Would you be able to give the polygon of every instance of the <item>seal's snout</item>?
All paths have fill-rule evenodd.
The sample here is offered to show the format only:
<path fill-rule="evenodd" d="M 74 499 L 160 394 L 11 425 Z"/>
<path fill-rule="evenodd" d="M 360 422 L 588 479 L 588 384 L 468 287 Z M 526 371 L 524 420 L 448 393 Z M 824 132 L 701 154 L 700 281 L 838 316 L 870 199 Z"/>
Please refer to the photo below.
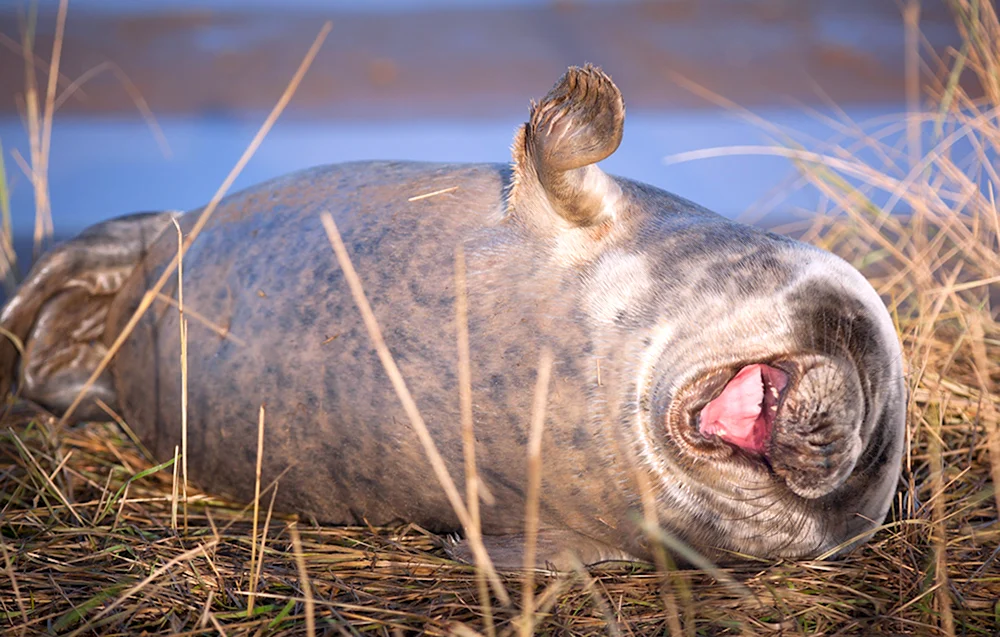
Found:
<path fill-rule="evenodd" d="M 861 426 L 865 413 L 865 399 L 855 365 L 846 359 L 833 356 L 814 356 L 798 364 L 800 371 L 787 391 L 775 421 L 767 457 L 774 472 L 783 478 L 790 489 L 800 497 L 812 499 L 824 496 L 841 486 L 852 473 L 862 450 Z"/>
<path fill-rule="evenodd" d="M 854 469 L 862 448 L 861 431 L 865 401 L 857 371 L 851 361 L 838 357 L 811 355 L 773 364 L 751 363 L 701 386 L 703 399 L 694 403 L 702 406 L 693 413 L 697 435 L 707 443 L 723 444 L 744 451 L 743 457 L 758 457 L 764 466 L 783 481 L 794 494 L 807 499 L 822 497 L 842 485 Z M 694 445 L 690 449 L 717 457 L 711 449 Z"/>
<path fill-rule="evenodd" d="M 706 437 L 714 435 L 745 450 L 763 455 L 771 438 L 773 426 L 784 390 L 788 387 L 789 375 L 782 370 L 763 364 L 753 364 L 744 367 L 727 383 L 722 392 L 702 409 L 699 418 L 699 432 Z"/>

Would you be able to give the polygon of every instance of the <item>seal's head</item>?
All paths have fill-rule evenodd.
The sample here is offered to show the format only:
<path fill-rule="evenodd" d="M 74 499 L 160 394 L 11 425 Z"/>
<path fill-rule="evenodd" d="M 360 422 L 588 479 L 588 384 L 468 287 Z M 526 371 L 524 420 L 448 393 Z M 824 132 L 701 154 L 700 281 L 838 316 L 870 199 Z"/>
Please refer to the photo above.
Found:
<path fill-rule="evenodd" d="M 614 152 L 622 138 L 624 104 L 616 87 L 599 69 L 571 69 L 537 106 L 514 142 L 515 177 L 510 200 L 511 217 L 548 240 L 553 262 L 582 272 L 585 307 L 600 355 L 617 362 L 622 381 L 605 374 L 606 383 L 616 383 L 613 415 L 621 420 L 637 467 L 652 474 L 660 521 L 681 537 L 705 549 L 773 557 L 812 557 L 854 544 L 885 519 L 899 474 L 906 405 L 900 346 L 888 312 L 869 283 L 847 262 L 812 246 L 734 223 L 670 194 L 603 173 L 594 163 Z"/>
<path fill-rule="evenodd" d="M 905 423 L 906 397 L 899 344 L 888 315 L 875 292 L 854 269 L 830 254 L 764 235 L 744 258 L 715 263 L 716 284 L 703 281 L 690 289 L 698 308 L 688 307 L 663 322 L 643 355 L 646 361 L 638 386 L 644 408 L 636 412 L 641 456 L 659 475 L 660 497 L 676 527 L 695 543 L 745 554 L 796 557 L 814 556 L 854 545 L 885 518 L 898 479 Z M 761 254 L 767 254 L 768 268 L 761 267 Z"/>

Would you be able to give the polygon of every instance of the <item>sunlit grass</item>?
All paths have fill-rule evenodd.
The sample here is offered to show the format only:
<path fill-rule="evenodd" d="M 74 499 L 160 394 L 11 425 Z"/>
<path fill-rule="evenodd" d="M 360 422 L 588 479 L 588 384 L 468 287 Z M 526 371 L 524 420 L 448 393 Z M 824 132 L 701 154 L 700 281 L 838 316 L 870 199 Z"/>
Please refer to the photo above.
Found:
<path fill-rule="evenodd" d="M 489 597 L 482 573 L 446 558 L 443 539 L 412 525 L 392 528 L 349 528 L 306 525 L 268 511 L 262 534 L 255 531 L 258 514 L 189 490 L 187 525 L 170 524 L 176 501 L 170 461 L 154 468 L 116 425 L 96 424 L 58 431 L 44 414 L 9 414 L 0 437 L 0 536 L 6 580 L 0 584 L 0 626 L 14 633 L 133 631 L 303 634 L 326 629 L 349 634 L 423 630 L 433 634 L 493 631 L 506 635 L 529 622 L 540 632 L 574 634 L 776 634 L 993 634 L 1000 623 L 1000 521 L 1000 424 L 1000 216 L 996 201 L 1000 139 L 1000 26 L 991 3 L 953 2 L 965 44 L 944 61 L 926 53 L 923 65 L 937 79 L 924 94 L 926 102 L 903 121 L 871 129 L 845 119 L 833 123 L 842 141 L 816 148 L 784 145 L 704 151 L 687 159 L 725 153 L 779 154 L 795 160 L 806 180 L 823 195 L 824 206 L 784 230 L 839 254 L 862 270 L 887 302 L 904 346 L 911 399 L 907 450 L 898 498 L 889 519 L 873 540 L 842 561 L 758 564 L 735 568 L 677 571 L 640 566 L 533 576 L 530 612 L 500 594 Z M 8 187 L 0 162 L 0 209 L 3 219 L 2 255 L 13 265 Z M 493 584 L 513 593 L 521 587 L 521 575 L 501 576 Z M 255 507 L 275 492 L 273 484 L 259 484 Z M 962 88 L 977 78 L 983 95 L 975 98 Z M 38 115 L 39 147 L 48 111 Z"/>

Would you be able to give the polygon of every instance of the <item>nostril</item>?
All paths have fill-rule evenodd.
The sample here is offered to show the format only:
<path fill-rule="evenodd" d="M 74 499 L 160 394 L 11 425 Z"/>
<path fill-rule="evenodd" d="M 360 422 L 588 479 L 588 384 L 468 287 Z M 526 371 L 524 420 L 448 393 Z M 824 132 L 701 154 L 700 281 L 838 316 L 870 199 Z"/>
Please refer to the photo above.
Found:
<path fill-rule="evenodd" d="M 840 487 L 852 473 L 862 450 L 861 427 L 864 417 L 862 388 L 854 365 L 838 357 L 817 357 L 809 363 L 785 396 L 783 406 L 775 425 L 769 460 L 774 471 L 783 478 L 788 487 L 800 497 L 811 499 L 821 497 Z"/>

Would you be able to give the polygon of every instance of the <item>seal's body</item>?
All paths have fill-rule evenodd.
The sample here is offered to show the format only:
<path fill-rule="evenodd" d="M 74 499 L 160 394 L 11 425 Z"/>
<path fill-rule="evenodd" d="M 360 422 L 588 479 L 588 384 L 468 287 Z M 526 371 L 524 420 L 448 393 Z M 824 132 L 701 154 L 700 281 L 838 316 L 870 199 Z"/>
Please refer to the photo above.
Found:
<path fill-rule="evenodd" d="M 412 522 L 436 531 L 461 528 L 387 379 L 320 222 L 320 212 L 332 213 L 394 356 L 452 476 L 463 476 L 455 316 L 455 252 L 460 245 L 466 256 L 477 464 L 493 502 L 481 510 L 487 547 L 499 565 L 518 566 L 524 521 L 528 432 L 539 351 L 551 347 L 555 360 L 543 440 L 540 559 L 554 562 L 568 548 L 586 562 L 650 555 L 638 525 L 644 488 L 649 488 L 661 526 L 714 556 L 729 551 L 766 557 L 811 557 L 858 540 L 885 517 L 898 475 L 906 407 L 899 346 L 886 310 L 868 283 L 850 265 L 818 249 L 734 223 L 651 186 L 605 175 L 594 164 L 618 147 L 624 111 L 619 93 L 607 77 L 591 67 L 571 70 L 538 106 L 515 140 L 513 166 L 370 162 L 315 168 L 266 183 L 225 199 L 183 258 L 183 298 L 187 320 L 189 467 L 193 481 L 210 492 L 245 500 L 253 498 L 259 408 L 266 404 L 263 482 L 279 477 L 276 507 L 336 524 Z M 0 324 L 27 341 L 20 391 L 57 410 L 64 408 L 178 251 L 172 215 L 164 213 L 110 221 L 48 255 L 0 316 Z M 170 458 L 181 441 L 181 358 L 177 276 L 173 277 L 90 393 L 116 405 L 156 457 Z M 85 336 L 65 337 L 70 306 L 90 308 Z M 64 361 L 59 369 L 31 367 L 32 356 Z M 202 211 L 178 217 L 181 230 L 188 233 Z"/>

